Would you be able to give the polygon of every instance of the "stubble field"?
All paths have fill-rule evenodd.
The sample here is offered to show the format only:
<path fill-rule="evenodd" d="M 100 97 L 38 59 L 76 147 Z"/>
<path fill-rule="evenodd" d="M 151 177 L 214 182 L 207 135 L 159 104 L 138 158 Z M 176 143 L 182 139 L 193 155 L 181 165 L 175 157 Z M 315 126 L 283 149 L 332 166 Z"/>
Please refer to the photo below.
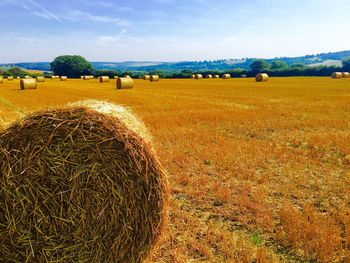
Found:
<path fill-rule="evenodd" d="M 333 80 L 329 78 L 273 78 L 265 83 L 256 83 L 253 79 L 171 80 L 161 80 L 158 84 L 136 79 L 132 90 L 116 90 L 114 81 L 101 84 L 96 80 L 69 80 L 65 82 L 50 80 L 40 83 L 37 90 L 19 90 L 19 81 L 5 81 L 0 86 L 0 125 L 1 129 L 31 112 L 90 98 L 112 102 L 131 108 L 134 113 L 141 118 L 153 135 L 153 140 L 159 156 L 169 175 L 171 191 L 169 227 L 165 238 L 151 262 L 313 262 L 343 262 L 350 259 L 350 79 Z"/>

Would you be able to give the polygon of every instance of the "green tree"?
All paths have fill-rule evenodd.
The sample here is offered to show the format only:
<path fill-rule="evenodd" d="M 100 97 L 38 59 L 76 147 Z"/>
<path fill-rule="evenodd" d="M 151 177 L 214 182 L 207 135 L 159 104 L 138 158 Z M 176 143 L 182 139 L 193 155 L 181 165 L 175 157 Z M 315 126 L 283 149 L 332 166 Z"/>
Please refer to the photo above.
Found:
<path fill-rule="evenodd" d="M 3 74 L 7 73 L 8 76 L 17 76 L 24 77 L 26 75 L 30 75 L 30 74 L 19 67 L 14 67 L 9 69 Z"/>
<path fill-rule="evenodd" d="M 293 64 L 291 67 L 292 69 L 303 70 L 307 67 L 305 66 L 307 65 L 300 63 L 296 64 Z"/>
<path fill-rule="evenodd" d="M 272 65 L 264 60 L 255 60 L 250 66 L 251 71 L 256 73 L 266 71 L 270 69 L 271 66 Z"/>
<path fill-rule="evenodd" d="M 76 78 L 82 75 L 93 75 L 95 71 L 91 63 L 81 56 L 73 55 L 74 56 L 68 55 L 64 55 L 62 56 L 56 57 L 53 62 L 50 63 L 51 68 L 55 75 L 61 75 L 67 76 L 71 78 Z"/>
<path fill-rule="evenodd" d="M 289 68 L 288 64 L 285 62 L 281 60 L 276 60 L 272 62 L 271 67 L 272 70 L 285 70 Z"/>
<path fill-rule="evenodd" d="M 343 66 L 343 69 L 346 71 L 350 71 L 350 56 L 349 58 L 345 58 L 342 62 Z"/>

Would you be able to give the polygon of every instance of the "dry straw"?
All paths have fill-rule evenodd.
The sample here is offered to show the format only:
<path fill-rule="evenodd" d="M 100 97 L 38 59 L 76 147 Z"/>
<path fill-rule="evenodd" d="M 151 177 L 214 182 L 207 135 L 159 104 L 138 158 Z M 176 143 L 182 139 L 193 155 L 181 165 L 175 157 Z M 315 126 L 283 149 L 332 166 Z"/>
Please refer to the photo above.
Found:
<path fill-rule="evenodd" d="M 350 73 L 348 72 L 342 72 L 343 78 L 350 78 Z"/>
<path fill-rule="evenodd" d="M 144 75 L 143 80 L 150 80 L 151 76 L 149 75 Z"/>
<path fill-rule="evenodd" d="M 117 89 L 132 89 L 133 87 L 133 79 L 129 77 L 126 77 L 122 78 L 118 78 L 116 83 Z"/>
<path fill-rule="evenodd" d="M 203 75 L 201 74 L 195 74 L 195 79 L 203 79 Z"/>
<path fill-rule="evenodd" d="M 158 82 L 160 80 L 160 76 L 158 75 L 151 75 L 150 77 L 150 81 L 153 82 Z"/>
<path fill-rule="evenodd" d="M 166 224 L 168 192 L 166 173 L 160 164 L 151 146 L 134 127 L 142 127 L 142 123 L 138 123 L 136 118 L 121 107 L 106 103 L 91 104 L 91 100 L 61 109 L 48 110 L 32 114 L 9 128 L 0 134 L 0 237 L 0 262 L 42 262 L 143 262 L 149 258 L 161 237 Z"/>
<path fill-rule="evenodd" d="M 101 76 L 100 75 L 99 80 L 100 83 L 105 82 L 109 82 L 110 80 L 111 79 L 107 76 Z"/>
<path fill-rule="evenodd" d="M 269 77 L 269 75 L 265 73 L 260 73 L 256 75 L 256 82 L 263 82 L 268 81 Z"/>
<path fill-rule="evenodd" d="M 37 87 L 37 80 L 33 78 L 29 78 L 31 79 L 21 79 L 20 82 L 20 88 L 23 90 L 32 89 L 36 89 Z"/>
<path fill-rule="evenodd" d="M 60 76 L 60 80 L 63 81 L 67 81 L 68 80 L 67 76 Z"/>
<path fill-rule="evenodd" d="M 342 72 L 333 72 L 331 76 L 332 76 L 333 79 L 336 79 L 343 78 L 343 76 Z"/>
<path fill-rule="evenodd" d="M 231 77 L 231 75 L 229 74 L 223 74 L 223 79 L 230 79 Z"/>
<path fill-rule="evenodd" d="M 45 82 L 45 78 L 40 76 L 36 77 L 37 82 Z"/>
<path fill-rule="evenodd" d="M 209 74 L 209 75 L 206 76 L 207 79 L 212 79 L 213 77 L 213 76 Z"/>

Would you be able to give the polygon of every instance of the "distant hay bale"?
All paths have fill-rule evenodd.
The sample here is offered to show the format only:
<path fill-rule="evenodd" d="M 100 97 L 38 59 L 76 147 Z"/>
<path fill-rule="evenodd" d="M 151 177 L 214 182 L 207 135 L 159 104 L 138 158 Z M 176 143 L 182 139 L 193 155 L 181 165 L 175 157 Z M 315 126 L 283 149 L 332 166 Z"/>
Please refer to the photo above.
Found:
<path fill-rule="evenodd" d="M 123 77 L 127 78 L 131 78 L 130 75 L 126 75 Z"/>
<path fill-rule="evenodd" d="M 34 113 L 0 133 L 0 235 L 0 262 L 40 262 L 142 262 L 149 259 L 162 236 L 167 222 L 168 198 L 169 193 L 166 174 L 153 149 L 151 142 L 146 140 L 140 131 L 145 129 L 141 122 L 127 110 L 122 107 L 108 103 L 89 101 L 83 101 L 64 108 L 47 110 Z"/>
<path fill-rule="evenodd" d="M 223 77 L 221 78 L 226 79 L 231 79 L 231 75 L 229 74 L 223 74 Z"/>
<path fill-rule="evenodd" d="M 150 81 L 153 82 L 158 82 L 160 80 L 160 76 L 158 75 L 151 75 L 150 77 Z"/>
<path fill-rule="evenodd" d="M 209 75 L 206 76 L 207 79 L 212 79 L 213 77 L 213 76 L 209 74 Z"/>
<path fill-rule="evenodd" d="M 80 79 L 84 79 L 84 76 L 80 76 Z"/>
<path fill-rule="evenodd" d="M 13 81 L 14 79 L 14 77 L 13 76 L 9 76 L 7 77 L 8 81 Z"/>
<path fill-rule="evenodd" d="M 40 76 L 36 77 L 37 82 L 45 82 L 45 78 Z"/>
<path fill-rule="evenodd" d="M 150 80 L 151 78 L 151 76 L 149 75 L 144 75 L 143 80 Z"/>
<path fill-rule="evenodd" d="M 213 75 L 213 78 L 220 78 L 220 76 L 218 75 Z"/>
<path fill-rule="evenodd" d="M 3 76 L 0 76 L 0 83 L 3 83 Z"/>
<path fill-rule="evenodd" d="M 109 82 L 110 80 L 111 79 L 107 76 L 101 76 L 100 75 L 99 80 L 100 83 L 105 82 Z"/>
<path fill-rule="evenodd" d="M 264 82 L 268 81 L 269 77 L 269 75 L 265 73 L 260 73 L 256 75 L 256 82 Z"/>
<path fill-rule="evenodd" d="M 114 76 L 114 79 L 118 79 L 120 77 L 118 76 Z"/>
<path fill-rule="evenodd" d="M 31 79 L 21 79 L 20 82 L 20 88 L 23 90 L 32 89 L 36 89 L 37 87 L 37 80 L 33 78 L 29 78 Z"/>
<path fill-rule="evenodd" d="M 23 79 L 31 79 L 32 77 L 27 75 L 23 77 L 25 78 Z"/>
<path fill-rule="evenodd" d="M 122 78 L 118 78 L 116 83 L 117 89 L 132 89 L 133 87 L 133 79 L 129 77 L 126 77 Z"/>
<path fill-rule="evenodd" d="M 342 72 L 333 72 L 331 76 L 332 76 L 333 79 L 336 79 L 343 78 L 343 76 Z"/>
<path fill-rule="evenodd" d="M 66 76 L 60 76 L 60 80 L 63 81 L 67 81 L 68 79 L 68 77 Z"/>
<path fill-rule="evenodd" d="M 54 75 L 50 77 L 52 78 L 50 79 L 59 79 L 60 77 L 56 75 Z"/>
<path fill-rule="evenodd" d="M 85 75 L 84 78 L 84 80 L 90 80 L 90 76 Z"/>
<path fill-rule="evenodd" d="M 194 74 L 190 76 L 192 77 L 190 78 L 195 79 L 195 75 Z"/>
<path fill-rule="evenodd" d="M 199 80 L 197 79 L 203 79 L 203 75 L 201 74 L 195 74 L 195 79 Z"/>
<path fill-rule="evenodd" d="M 350 73 L 348 72 L 342 72 L 343 78 L 350 78 Z"/>
<path fill-rule="evenodd" d="M 242 78 L 247 78 L 247 75 L 246 74 L 242 74 L 241 77 Z"/>

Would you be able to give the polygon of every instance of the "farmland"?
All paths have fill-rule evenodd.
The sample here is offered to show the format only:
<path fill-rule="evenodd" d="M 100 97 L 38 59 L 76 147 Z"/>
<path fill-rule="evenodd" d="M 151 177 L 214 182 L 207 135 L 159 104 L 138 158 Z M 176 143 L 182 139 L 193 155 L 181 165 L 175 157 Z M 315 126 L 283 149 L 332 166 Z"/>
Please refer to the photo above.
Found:
<path fill-rule="evenodd" d="M 136 79 L 133 90 L 116 90 L 114 81 L 99 84 L 98 80 L 69 80 L 65 82 L 50 80 L 38 84 L 38 90 L 19 90 L 19 80 L 0 84 L 0 127 L 4 128 L 28 113 L 50 107 L 62 106 L 70 102 L 85 99 L 105 100 L 131 108 L 136 115 L 140 117 L 149 129 L 160 158 L 168 173 L 171 191 L 169 227 L 165 238 L 152 262 L 254 262 L 308 262 L 315 260 L 322 262 L 340 262 L 350 258 L 350 141 L 350 79 L 333 80 L 329 78 L 272 78 L 268 82 L 258 83 L 249 78 L 245 79 L 177 80 L 162 80 L 156 83 Z"/>

